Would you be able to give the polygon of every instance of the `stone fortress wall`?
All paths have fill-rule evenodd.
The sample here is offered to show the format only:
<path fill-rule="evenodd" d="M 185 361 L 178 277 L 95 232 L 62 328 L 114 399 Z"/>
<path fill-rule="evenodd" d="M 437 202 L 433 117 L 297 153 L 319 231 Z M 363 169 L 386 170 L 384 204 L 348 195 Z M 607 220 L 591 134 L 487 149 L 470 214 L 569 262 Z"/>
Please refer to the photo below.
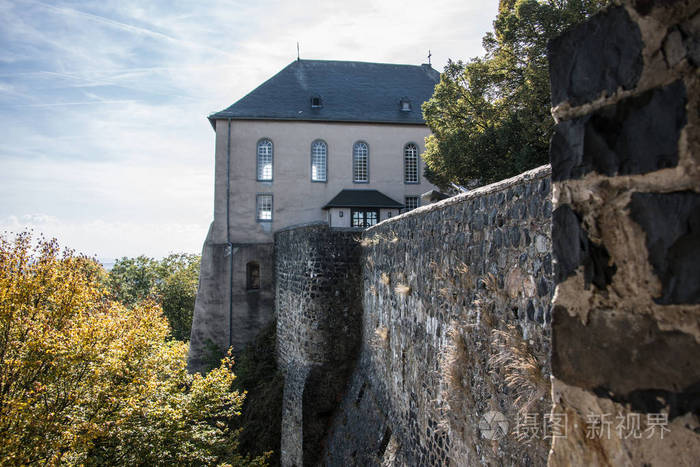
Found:
<path fill-rule="evenodd" d="M 313 465 L 319 457 L 319 449 L 339 399 L 344 394 L 348 378 L 353 369 L 361 339 L 362 295 L 362 274 L 360 245 L 357 240 L 361 232 L 349 230 L 332 230 L 324 223 L 283 230 L 275 234 L 275 301 L 277 312 L 277 353 L 278 367 L 285 378 L 281 432 L 281 461 L 283 465 Z"/>
<path fill-rule="evenodd" d="M 277 280 L 278 358 L 286 376 L 282 448 L 282 465 L 513 465 L 694 465 L 700 453 L 700 365 L 700 145 L 700 6 L 695 1 L 627 1 L 614 5 L 549 44 L 554 114 L 558 122 L 551 146 L 551 172 L 547 166 L 389 220 L 362 233 L 334 232 L 321 225 L 281 232 L 276 236 Z"/>
<path fill-rule="evenodd" d="M 278 360 L 285 377 L 282 444 L 282 465 L 314 465 L 320 458 L 328 465 L 377 465 L 392 458 L 397 465 L 422 465 L 505 460 L 515 464 L 545 463 L 549 445 L 544 436 L 519 443 L 514 430 L 520 413 L 532 413 L 542 420 L 549 407 L 550 304 L 552 295 L 550 169 L 547 165 L 519 176 L 395 217 L 363 232 L 334 231 L 321 224 L 278 232 L 275 239 Z M 494 441 L 482 438 L 477 425 L 489 411 L 500 412 L 511 425 L 506 435 Z M 525 379 L 518 386 L 505 382 L 510 377 Z"/>
<path fill-rule="evenodd" d="M 700 456 L 700 175 L 700 4 L 696 1 L 657 2 L 636 0 L 609 9 L 551 42 L 549 48 L 554 117 L 559 121 L 551 146 L 554 212 L 552 229 L 557 287 L 553 304 L 552 333 L 553 413 L 567 420 L 567 437 L 554 439 L 549 465 L 696 465 Z"/>

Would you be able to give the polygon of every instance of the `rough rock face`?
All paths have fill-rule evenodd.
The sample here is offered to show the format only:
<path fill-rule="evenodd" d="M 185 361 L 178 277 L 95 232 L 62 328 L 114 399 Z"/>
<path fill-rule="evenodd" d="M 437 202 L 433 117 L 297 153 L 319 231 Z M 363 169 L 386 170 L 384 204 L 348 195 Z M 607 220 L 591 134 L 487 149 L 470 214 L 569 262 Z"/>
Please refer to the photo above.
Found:
<path fill-rule="evenodd" d="M 551 183 L 548 165 L 505 181 L 398 216 L 363 232 L 333 231 L 324 226 L 309 226 L 277 233 L 275 243 L 276 271 L 276 307 L 278 315 L 278 359 L 285 374 L 282 444 L 282 464 L 311 465 L 319 459 L 327 465 L 461 465 L 488 462 L 524 465 L 545 463 L 549 445 L 545 417 L 551 406 L 549 396 L 550 304 L 554 281 L 551 260 Z M 502 414 L 507 426 L 490 440 L 489 412 Z M 349 364 L 358 363 L 347 382 Z M 522 422 L 529 416 L 528 433 Z"/>
<path fill-rule="evenodd" d="M 282 445 L 282 465 L 544 465 L 696 465 L 700 453 L 700 285 L 700 76 L 697 69 L 700 28 L 700 5 L 691 0 L 636 0 L 608 9 L 549 44 L 554 112 L 558 123 L 551 147 L 552 170 L 546 167 L 387 220 L 362 233 L 333 231 L 322 225 L 282 231 L 275 236 L 278 360 L 285 374 Z"/>
<path fill-rule="evenodd" d="M 577 105 L 594 100 L 602 91 L 613 93 L 620 87 L 627 89 L 633 88 L 639 80 L 642 68 L 642 44 L 639 26 L 629 16 L 624 8 L 613 8 L 599 15 L 595 21 L 587 22 L 564 33 L 549 44 L 549 54 L 552 104 L 557 105 L 564 101 Z M 610 47 L 611 42 L 620 47 Z"/>
<path fill-rule="evenodd" d="M 272 244 L 229 244 L 212 242 L 212 230 L 211 226 L 202 250 L 201 269 L 193 319 L 188 358 L 188 370 L 194 372 L 207 371 L 212 365 L 216 365 L 227 348 L 232 347 L 236 354 L 246 346 L 262 330 L 274 320 L 273 310 L 272 281 L 273 277 L 272 268 Z M 261 268 L 260 281 L 261 287 L 256 290 L 246 290 L 246 264 L 251 261 L 258 261 Z"/>
<path fill-rule="evenodd" d="M 614 104 L 605 106 L 585 116 L 561 122 L 556 127 L 550 150 L 556 181 L 581 177 L 590 172 L 611 176 L 649 173 L 664 168 L 678 166 L 678 141 L 681 129 L 686 125 L 686 90 L 682 81 L 676 81 L 666 86 L 656 88 L 632 97 L 625 98 Z"/>
<path fill-rule="evenodd" d="M 285 376 L 281 441 L 281 461 L 283 465 L 314 465 L 319 457 L 322 442 L 332 415 L 346 389 L 347 380 L 355 364 L 361 339 L 361 249 L 359 243 L 360 232 L 332 230 L 325 224 L 283 230 L 275 235 L 275 302 L 277 313 L 277 365 Z"/>
<path fill-rule="evenodd" d="M 566 417 L 567 437 L 554 437 L 549 465 L 694 465 L 700 455 L 700 285 L 700 76 L 697 69 L 697 47 L 700 28 L 700 6 L 697 2 L 636 0 L 607 10 L 549 43 L 554 114 L 558 123 L 551 147 L 554 211 L 552 233 L 557 286 L 553 306 L 552 331 L 553 416 Z"/>
<path fill-rule="evenodd" d="M 649 259 L 657 276 L 662 280 L 662 296 L 656 299 L 657 303 L 666 304 L 700 304 L 700 220 L 700 194 L 690 191 L 663 194 L 651 193 L 633 193 L 629 207 L 632 217 L 643 229 L 646 235 L 646 244 L 649 254 Z"/>

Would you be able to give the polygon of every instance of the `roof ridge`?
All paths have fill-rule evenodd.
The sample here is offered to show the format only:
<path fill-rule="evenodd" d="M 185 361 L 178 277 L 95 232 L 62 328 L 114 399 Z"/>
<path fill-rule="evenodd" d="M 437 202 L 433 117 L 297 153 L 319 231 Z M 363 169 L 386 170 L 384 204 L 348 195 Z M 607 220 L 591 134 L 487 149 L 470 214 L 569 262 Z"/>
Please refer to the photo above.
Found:
<path fill-rule="evenodd" d="M 429 64 L 416 64 L 400 63 L 378 62 L 373 62 L 354 60 L 338 60 L 316 59 L 303 59 L 295 59 L 290 65 L 296 62 L 319 62 L 330 63 L 359 64 L 378 65 L 395 66 L 399 66 L 416 67 L 421 68 L 425 65 L 431 65 Z"/>
<path fill-rule="evenodd" d="M 427 64 L 417 65 L 334 60 L 298 59 L 293 61 L 228 107 L 221 111 L 210 114 L 208 117 L 213 127 L 216 119 L 323 121 L 408 124 L 424 124 L 420 105 L 430 98 L 439 79 L 439 73 Z M 312 95 L 322 96 L 322 105 L 311 107 L 310 102 Z M 400 100 L 405 97 L 411 101 L 407 109 L 401 107 Z"/>

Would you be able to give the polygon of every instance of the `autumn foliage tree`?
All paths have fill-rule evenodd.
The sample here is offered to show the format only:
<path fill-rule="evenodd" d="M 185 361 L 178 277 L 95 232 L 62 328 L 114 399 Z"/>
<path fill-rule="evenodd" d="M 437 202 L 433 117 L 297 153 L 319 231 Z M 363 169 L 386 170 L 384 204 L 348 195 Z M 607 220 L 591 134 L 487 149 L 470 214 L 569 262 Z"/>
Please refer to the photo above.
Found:
<path fill-rule="evenodd" d="M 550 113 L 550 90 L 546 45 L 548 40 L 562 33 L 566 28 L 583 20 L 600 9 L 608 0 L 501 0 L 493 32 L 487 33 L 483 40 L 486 55 L 466 61 L 449 61 L 431 99 L 423 105 L 424 117 L 433 134 L 426 139 L 426 150 L 423 157 L 427 164 L 426 177 L 438 186 L 446 187 L 453 183 L 464 186 L 494 182 L 548 162 L 548 146 L 554 123 Z"/>
<path fill-rule="evenodd" d="M 171 465 L 264 465 L 265 458 L 247 459 L 237 454 L 237 432 L 228 428 L 239 413 L 244 395 L 231 389 L 235 376 L 231 370 L 232 361 L 229 357 L 205 376 L 186 372 L 186 344 L 168 338 L 169 326 L 158 305 L 146 300 L 131 308 L 110 300 L 103 285 L 103 270 L 95 261 L 60 249 L 55 241 L 40 240 L 34 243 L 30 235 L 24 233 L 10 239 L 0 235 L 0 462 L 6 465 L 48 464 Z"/>

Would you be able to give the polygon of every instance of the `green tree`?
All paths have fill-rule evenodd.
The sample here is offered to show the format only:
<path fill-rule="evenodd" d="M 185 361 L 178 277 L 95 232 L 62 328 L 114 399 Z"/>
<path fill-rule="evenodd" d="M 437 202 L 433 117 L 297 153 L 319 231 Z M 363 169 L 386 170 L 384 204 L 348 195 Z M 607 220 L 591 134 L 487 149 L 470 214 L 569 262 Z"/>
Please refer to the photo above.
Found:
<path fill-rule="evenodd" d="M 161 264 L 165 271 L 162 280 L 158 285 L 159 294 L 162 299 L 163 311 L 170 324 L 172 331 L 172 335 L 176 340 L 189 341 L 198 284 L 201 259 L 200 255 L 180 254 L 178 255 L 171 255 L 162 260 Z"/>
<path fill-rule="evenodd" d="M 114 299 L 125 305 L 129 306 L 134 305 L 148 298 L 155 298 L 157 292 L 156 288 L 156 284 L 160 277 L 159 265 L 157 260 L 142 255 L 135 258 L 129 258 L 125 257 L 118 259 L 109 273 L 107 282 Z"/>
<path fill-rule="evenodd" d="M 151 299 L 161 303 L 163 311 L 171 326 L 172 336 L 176 339 L 185 341 L 189 339 L 198 281 L 200 262 L 200 256 L 191 254 L 172 254 L 160 260 L 142 256 L 134 258 L 122 258 L 117 261 L 109 274 L 107 282 L 114 299 L 128 306 L 133 306 L 144 300 Z"/>
<path fill-rule="evenodd" d="M 426 177 L 438 186 L 447 187 L 451 183 L 463 185 L 491 183 L 548 162 L 548 145 L 554 123 L 550 113 L 550 96 L 548 62 L 546 55 L 547 41 L 600 9 L 607 1 L 601 0 L 501 0 L 493 32 L 487 33 L 482 42 L 486 52 L 485 57 L 475 58 L 466 63 L 449 61 L 431 99 L 423 104 L 423 114 L 432 133 L 426 140 L 426 150 L 423 157 L 426 162 Z"/>
<path fill-rule="evenodd" d="M 26 232 L 10 240 L 0 235 L 0 463 L 4 465 L 50 464 L 87 465 L 208 465 L 213 464 L 264 465 L 265 458 L 248 459 L 237 454 L 237 432 L 228 428 L 239 414 L 244 395 L 231 389 L 235 378 L 231 358 L 223 359 L 220 366 L 205 375 L 187 373 L 186 366 L 187 344 L 167 338 L 170 329 L 157 304 L 146 300 L 129 308 L 110 300 L 100 281 L 100 268 L 93 260 L 60 250 L 55 240 L 34 242 Z"/>

